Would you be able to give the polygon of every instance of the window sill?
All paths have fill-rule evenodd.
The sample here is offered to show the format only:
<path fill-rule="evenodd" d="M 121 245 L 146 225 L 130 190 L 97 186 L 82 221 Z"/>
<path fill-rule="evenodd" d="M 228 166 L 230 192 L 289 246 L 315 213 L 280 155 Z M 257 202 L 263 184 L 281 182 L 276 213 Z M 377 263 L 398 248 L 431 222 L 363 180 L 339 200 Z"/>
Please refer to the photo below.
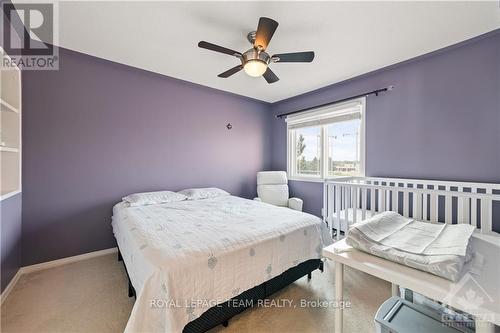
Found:
<path fill-rule="evenodd" d="M 307 182 L 324 183 L 325 179 L 321 178 L 316 178 L 298 177 L 289 177 L 288 180 L 293 181 Z M 355 175 L 353 176 L 336 176 L 327 178 L 327 180 L 331 180 L 342 179 L 353 177 L 364 177 L 364 175 Z"/>
<path fill-rule="evenodd" d="M 297 177 L 291 177 L 293 178 L 289 178 L 289 180 L 293 181 L 310 182 L 323 183 L 324 181 L 324 179 L 320 178 L 315 178 Z"/>

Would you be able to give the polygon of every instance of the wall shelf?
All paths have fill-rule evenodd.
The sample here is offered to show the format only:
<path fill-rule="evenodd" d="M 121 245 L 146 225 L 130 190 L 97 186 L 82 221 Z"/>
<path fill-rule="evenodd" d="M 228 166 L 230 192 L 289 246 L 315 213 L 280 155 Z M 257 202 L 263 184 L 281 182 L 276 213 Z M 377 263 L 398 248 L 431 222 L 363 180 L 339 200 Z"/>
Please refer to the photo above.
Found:
<path fill-rule="evenodd" d="M 14 196 L 22 192 L 19 190 L 5 190 L 5 192 L 0 193 L 0 201 L 1 201 Z"/>
<path fill-rule="evenodd" d="M 13 106 L 4 100 L 0 98 L 0 111 L 6 112 L 10 112 L 19 113 L 18 109 Z"/>
<path fill-rule="evenodd" d="M 5 152 L 11 152 L 18 153 L 19 151 L 19 149 L 17 148 L 4 146 L 0 146 L 0 151 Z"/>

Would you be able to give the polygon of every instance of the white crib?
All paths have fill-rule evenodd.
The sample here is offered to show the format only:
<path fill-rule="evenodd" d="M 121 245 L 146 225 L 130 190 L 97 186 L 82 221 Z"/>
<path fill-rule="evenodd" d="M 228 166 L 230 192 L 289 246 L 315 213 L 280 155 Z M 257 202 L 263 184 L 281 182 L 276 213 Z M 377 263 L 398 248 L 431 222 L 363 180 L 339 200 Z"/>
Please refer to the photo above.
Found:
<path fill-rule="evenodd" d="M 379 212 L 391 210 L 398 212 L 404 216 L 426 221 L 452 223 L 467 223 L 480 228 L 482 233 L 491 233 L 493 229 L 493 219 L 500 220 L 500 211 L 493 217 L 493 210 L 494 202 L 500 206 L 500 184 L 476 183 L 445 181 L 370 177 L 341 177 L 343 178 L 328 179 L 324 182 L 323 205 L 323 220 L 328 223 L 331 229 L 346 231 L 349 225 L 365 219 Z M 340 239 L 340 232 L 337 232 L 337 239 Z"/>

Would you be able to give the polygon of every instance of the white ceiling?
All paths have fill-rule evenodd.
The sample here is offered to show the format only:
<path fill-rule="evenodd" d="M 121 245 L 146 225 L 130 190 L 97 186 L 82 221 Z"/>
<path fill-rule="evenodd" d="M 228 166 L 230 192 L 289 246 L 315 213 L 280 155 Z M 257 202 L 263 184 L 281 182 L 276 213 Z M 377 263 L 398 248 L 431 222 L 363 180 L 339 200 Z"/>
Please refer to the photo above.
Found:
<path fill-rule="evenodd" d="M 480 2 L 198 2 L 136 2 L 124 1 L 102 2 L 59 2 L 59 46 L 192 82 L 269 102 L 274 102 L 306 92 L 457 43 L 500 27 L 500 8 L 498 1 Z M 227 79 L 217 78 L 218 74 L 238 64 L 237 58 L 198 48 L 197 42 L 204 40 L 240 51 L 250 49 L 245 34 L 256 29 L 259 16 L 269 16 L 280 23 L 268 49 L 270 54 L 312 50 L 316 51 L 316 57 L 312 64 L 271 64 L 272 69 L 281 80 L 270 85 L 262 78 L 250 78 L 243 71 Z"/>

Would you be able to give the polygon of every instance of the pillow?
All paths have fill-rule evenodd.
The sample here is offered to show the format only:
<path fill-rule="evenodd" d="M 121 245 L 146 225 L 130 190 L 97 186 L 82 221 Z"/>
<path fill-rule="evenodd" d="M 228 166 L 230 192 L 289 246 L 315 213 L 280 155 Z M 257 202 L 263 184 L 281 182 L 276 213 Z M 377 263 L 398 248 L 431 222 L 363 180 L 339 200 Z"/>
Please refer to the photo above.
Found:
<path fill-rule="evenodd" d="M 124 202 L 128 203 L 130 207 L 137 206 L 152 205 L 157 204 L 173 202 L 182 201 L 188 198 L 184 195 L 178 193 L 170 191 L 157 191 L 153 192 L 135 193 L 122 198 Z"/>
<path fill-rule="evenodd" d="M 188 201 L 189 200 L 195 200 L 211 198 L 222 196 L 227 196 L 231 194 L 219 188 L 192 188 L 190 189 L 185 189 L 181 191 L 177 192 L 179 193 L 186 196 Z"/>

